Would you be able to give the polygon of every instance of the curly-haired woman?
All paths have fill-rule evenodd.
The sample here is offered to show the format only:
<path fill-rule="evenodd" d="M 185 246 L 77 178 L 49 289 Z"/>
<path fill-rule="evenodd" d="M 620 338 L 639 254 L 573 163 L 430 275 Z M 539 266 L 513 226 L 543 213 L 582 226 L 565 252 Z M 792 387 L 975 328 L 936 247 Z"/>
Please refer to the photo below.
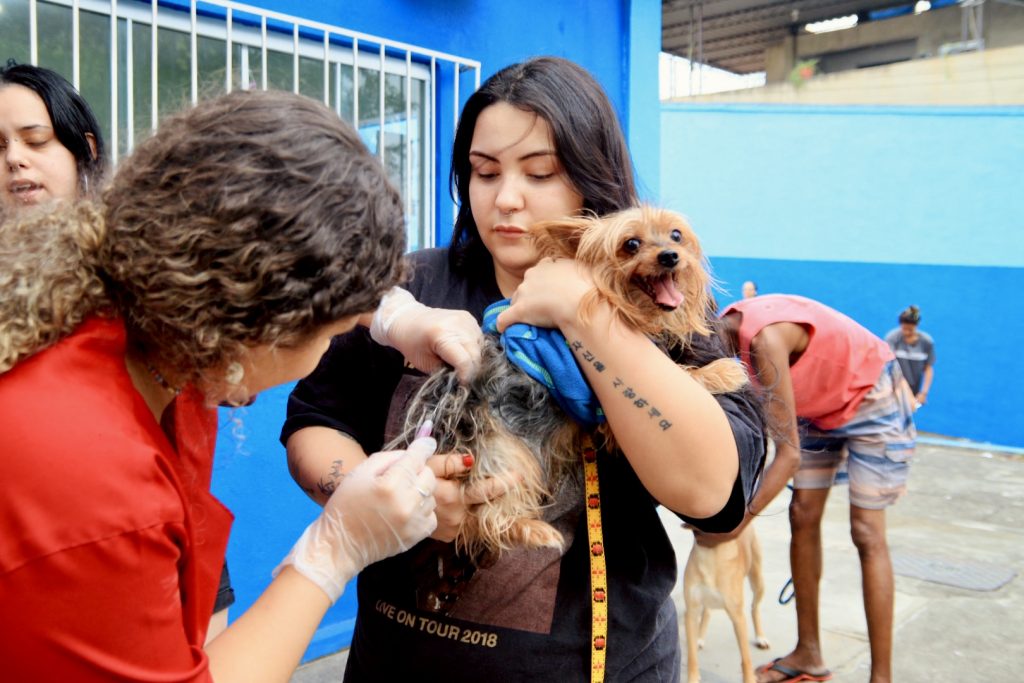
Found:
<path fill-rule="evenodd" d="M 0 428 L 0 478 L 5 484 L 0 503 L 0 633 L 4 634 L 4 674 L 11 680 L 286 681 L 325 611 L 360 567 L 411 546 L 435 528 L 434 476 L 423 464 L 435 446 L 427 437 L 403 451 L 374 455 L 352 472 L 295 546 L 255 605 L 209 645 L 203 648 L 232 515 L 209 494 L 217 403 L 244 403 L 264 388 L 304 376 L 314 368 L 332 336 L 364 322 L 403 273 L 404 219 L 399 197 L 353 130 L 323 106 L 293 94 L 244 92 L 214 100 L 171 118 L 121 166 L 99 209 L 66 202 L 54 212 L 23 215 L 0 230 Z M 388 312 L 391 334 L 416 347 L 428 316 L 418 304 L 404 304 Z"/>

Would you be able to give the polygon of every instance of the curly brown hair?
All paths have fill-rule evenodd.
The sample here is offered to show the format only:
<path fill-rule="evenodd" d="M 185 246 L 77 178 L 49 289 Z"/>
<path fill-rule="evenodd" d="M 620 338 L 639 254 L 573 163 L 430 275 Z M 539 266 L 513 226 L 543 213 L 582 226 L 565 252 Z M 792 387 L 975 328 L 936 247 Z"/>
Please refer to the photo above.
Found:
<path fill-rule="evenodd" d="M 170 118 L 123 163 L 105 195 L 103 214 L 86 203 L 21 215 L 0 230 L 0 367 L 0 372 L 67 335 L 86 317 L 106 308 L 123 317 L 131 344 L 178 386 L 191 382 L 209 393 L 224 386 L 224 368 L 243 357 L 246 346 L 298 346 L 327 325 L 375 309 L 384 293 L 404 277 L 404 216 L 401 201 L 378 160 L 369 153 L 354 130 L 323 105 L 302 96 L 283 92 L 239 92 L 206 102 Z"/>
<path fill-rule="evenodd" d="M 104 237 L 103 221 L 97 210 L 88 204 L 63 203 L 50 211 L 29 211 L 0 226 L 0 290 L 5 293 L 0 299 L 0 373 L 6 372 L 22 359 L 70 334 L 86 317 L 108 305 L 103 284 L 95 270 L 95 254 Z"/>
<path fill-rule="evenodd" d="M 125 320 L 131 342 L 169 370 L 175 383 L 196 382 L 202 387 L 203 372 L 237 359 L 245 345 L 297 346 L 324 325 L 375 309 L 384 293 L 403 277 L 404 219 L 401 201 L 377 159 L 369 153 L 354 130 L 323 105 L 298 95 L 278 91 L 233 93 L 201 104 L 164 121 L 158 133 L 143 143 L 120 167 L 104 198 L 108 235 L 99 254 L 108 293 Z"/>

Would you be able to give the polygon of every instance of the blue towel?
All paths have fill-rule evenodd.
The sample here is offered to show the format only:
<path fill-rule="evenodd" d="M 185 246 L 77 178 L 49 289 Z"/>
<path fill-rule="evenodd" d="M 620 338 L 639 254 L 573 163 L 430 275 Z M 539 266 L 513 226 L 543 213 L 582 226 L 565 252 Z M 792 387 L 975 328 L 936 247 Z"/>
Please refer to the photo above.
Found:
<path fill-rule="evenodd" d="M 566 340 L 560 331 L 518 323 L 510 326 L 499 336 L 508 359 L 532 378 L 546 387 L 560 407 L 575 420 L 589 429 L 607 421 L 596 396 L 578 366 Z M 484 313 L 482 329 L 489 334 L 498 335 L 496 321 L 499 314 L 511 306 L 508 298 L 489 305 Z"/>

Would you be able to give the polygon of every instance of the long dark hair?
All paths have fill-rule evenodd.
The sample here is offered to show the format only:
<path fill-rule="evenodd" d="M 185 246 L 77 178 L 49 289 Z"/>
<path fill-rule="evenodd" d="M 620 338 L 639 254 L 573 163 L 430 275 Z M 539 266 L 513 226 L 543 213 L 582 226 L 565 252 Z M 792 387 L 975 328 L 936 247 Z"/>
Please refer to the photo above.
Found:
<path fill-rule="evenodd" d="M 481 239 L 472 214 L 469 193 L 471 170 L 469 154 L 477 119 L 485 108 L 498 102 L 504 102 L 523 110 L 533 112 L 545 120 L 550 127 L 556 152 L 571 186 L 582 195 L 584 210 L 603 215 L 635 206 L 639 202 L 634 184 L 632 163 L 618 119 L 601 85 L 584 69 L 571 61 L 554 57 L 538 57 L 506 67 L 493 75 L 467 100 L 461 115 L 453 145 L 450 187 L 459 204 L 449 257 L 451 267 L 456 273 L 491 265 L 491 259 Z"/>
<path fill-rule="evenodd" d="M 57 139 L 76 159 L 79 190 L 81 195 L 98 190 L 107 169 L 107 158 L 102 134 L 96 118 L 88 104 L 71 83 L 54 71 L 41 67 L 16 63 L 10 59 L 5 67 L 0 67 L 0 85 L 17 84 L 32 90 L 41 98 L 47 110 Z M 88 139 L 89 133 L 94 138 L 95 155 Z"/>

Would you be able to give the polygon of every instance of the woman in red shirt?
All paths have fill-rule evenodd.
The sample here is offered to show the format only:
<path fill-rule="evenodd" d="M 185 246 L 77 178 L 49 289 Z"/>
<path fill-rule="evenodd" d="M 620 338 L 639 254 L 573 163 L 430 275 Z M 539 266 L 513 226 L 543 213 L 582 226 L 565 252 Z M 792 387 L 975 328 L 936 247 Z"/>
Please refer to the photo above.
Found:
<path fill-rule="evenodd" d="M 424 466 L 434 441 L 425 437 L 403 451 L 374 455 L 348 476 L 275 573 L 275 579 L 253 607 L 203 649 L 232 515 L 209 494 L 217 403 L 245 404 L 260 390 L 309 374 L 334 335 L 368 321 L 383 296 L 403 275 L 404 220 L 400 198 L 354 131 L 323 106 L 293 94 L 240 92 L 205 103 L 170 119 L 120 167 L 100 211 L 88 205 L 66 205 L 54 213 L 22 215 L 0 231 L 0 364 L 0 478 L 5 484 L 0 503 L 0 628 L 5 676 L 13 680 L 287 681 L 326 610 L 359 568 L 417 543 L 436 526 L 433 473 Z M 405 325 L 397 345 L 430 346 L 421 325 Z M 405 306 L 401 321 L 426 317 L 416 307 Z"/>

